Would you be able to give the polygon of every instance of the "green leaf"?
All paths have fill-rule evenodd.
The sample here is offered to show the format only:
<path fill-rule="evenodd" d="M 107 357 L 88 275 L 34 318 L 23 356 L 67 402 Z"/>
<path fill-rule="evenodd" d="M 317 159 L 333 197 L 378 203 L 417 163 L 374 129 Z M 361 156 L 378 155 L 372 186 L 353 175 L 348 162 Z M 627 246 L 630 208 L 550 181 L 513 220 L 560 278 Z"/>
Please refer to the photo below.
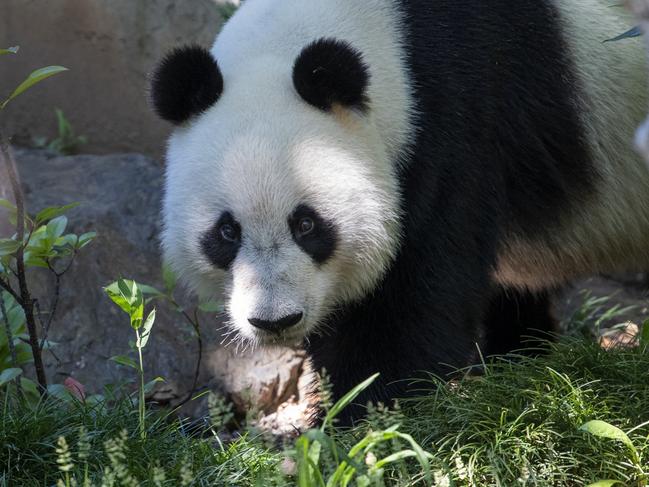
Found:
<path fill-rule="evenodd" d="M 1 48 L 0 51 L 0 55 L 9 54 L 15 54 L 18 52 L 19 48 L 19 46 L 11 46 L 13 47 L 5 48 Z"/>
<path fill-rule="evenodd" d="M 10 368 L 3 370 L 0 374 L 0 388 L 17 377 L 22 374 L 22 370 L 19 368 Z"/>
<path fill-rule="evenodd" d="M 136 347 L 141 348 L 145 347 L 149 339 L 151 332 L 152 327 L 154 323 L 156 314 L 156 309 L 154 308 L 150 313 L 145 321 L 138 339 L 136 342 Z"/>
<path fill-rule="evenodd" d="M 12 203 L 6 199 L 0 199 L 0 207 L 3 207 L 10 210 L 16 210 L 16 206 Z"/>
<path fill-rule="evenodd" d="M 110 285 L 104 289 L 112 301 L 119 306 L 122 310 L 128 314 L 130 314 L 131 306 L 127 298 L 124 297 L 119 288 L 117 282 L 115 282 Z"/>
<path fill-rule="evenodd" d="M 635 451 L 635 447 L 629 437 L 620 429 L 604 421 L 598 420 L 593 420 L 586 423 L 579 428 L 580 430 L 585 431 L 597 437 L 611 439 L 619 441 L 628 446 L 631 450 Z"/>
<path fill-rule="evenodd" d="M 164 378 L 160 377 L 156 377 L 156 378 L 148 382 L 144 385 L 144 390 L 145 394 L 150 392 L 152 390 L 156 383 L 161 382 L 165 382 Z"/>
<path fill-rule="evenodd" d="M 0 239 L 0 256 L 8 255 L 12 255 L 20 248 L 21 244 L 20 242 L 12 239 Z"/>
<path fill-rule="evenodd" d="M 133 368 L 139 371 L 139 367 L 137 363 L 131 358 L 127 356 L 122 355 L 118 355 L 110 358 L 109 360 L 113 361 L 121 365 Z"/>
<path fill-rule="evenodd" d="M 623 485 L 626 484 L 622 481 L 614 480 L 607 479 L 609 480 L 601 480 L 594 483 L 588 485 L 587 487 L 612 487 L 615 485 L 619 484 Z"/>
<path fill-rule="evenodd" d="M 88 232 L 80 235 L 76 244 L 77 249 L 80 249 L 84 247 L 90 243 L 97 237 L 97 233 L 95 232 Z"/>
<path fill-rule="evenodd" d="M 347 393 L 335 404 L 332 407 L 328 412 L 321 427 L 321 431 L 324 431 L 326 424 L 329 423 L 346 407 L 363 391 L 369 387 L 379 376 L 381 374 L 377 373 L 356 386 Z"/>
<path fill-rule="evenodd" d="M 38 267 L 48 269 L 47 262 L 41 257 L 30 252 L 25 252 L 24 257 L 24 262 L 27 267 Z"/>
<path fill-rule="evenodd" d="M 132 328 L 137 330 L 142 326 L 142 322 L 144 310 L 144 305 L 143 294 L 135 281 L 129 280 L 121 279 L 105 288 L 106 292 L 113 301 L 124 311 L 129 315 Z"/>
<path fill-rule="evenodd" d="M 67 68 L 60 66 L 49 66 L 47 67 L 41 68 L 34 71 L 28 76 L 0 106 L 0 110 L 5 108 L 9 101 L 10 101 L 18 96 L 34 85 L 47 78 L 67 70 Z"/>
<path fill-rule="evenodd" d="M 54 241 L 63 235 L 68 222 L 67 217 L 63 216 L 58 217 L 53 219 L 47 224 L 46 231 L 49 238 Z"/>
<path fill-rule="evenodd" d="M 49 207 L 42 210 L 36 215 L 35 219 L 36 225 L 40 224 L 45 223 L 57 217 L 62 215 L 72 208 L 79 206 L 79 203 L 72 203 L 67 205 L 56 207 Z"/>

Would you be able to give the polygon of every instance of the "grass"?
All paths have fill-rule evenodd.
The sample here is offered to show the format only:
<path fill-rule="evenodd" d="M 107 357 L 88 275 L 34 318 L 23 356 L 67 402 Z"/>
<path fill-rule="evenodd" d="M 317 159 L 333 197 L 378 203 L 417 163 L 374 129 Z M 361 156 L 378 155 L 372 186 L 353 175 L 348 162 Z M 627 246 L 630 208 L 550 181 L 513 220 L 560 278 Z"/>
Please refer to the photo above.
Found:
<path fill-rule="evenodd" d="M 193 428 L 163 412 L 148 411 L 146 439 L 140 437 L 137 405 L 126 398 L 93 405 L 51 398 L 35 406 L 19 405 L 11 395 L 4 394 L 0 427 L 0 486 L 48 486 L 74 479 L 82 486 L 85 477 L 95 485 L 180 485 L 249 486 L 318 485 L 319 478 L 340 480 L 331 485 L 354 485 L 561 486 L 585 485 L 603 479 L 618 479 L 630 486 L 647 485 L 649 442 L 649 351 L 640 348 L 606 351 L 586 339 L 567 339 L 551 346 L 551 352 L 538 358 L 519 357 L 495 359 L 486 365 L 482 376 L 466 376 L 446 385 L 433 378 L 421 385 L 421 397 L 404 402 L 396 412 L 373 408 L 366 422 L 351 432 L 327 427 L 324 432 L 312 431 L 281 447 L 273 440 L 251 430 L 229 444 L 222 444 L 212 432 L 220 427 L 217 419 L 212 427 Z M 627 432 L 637 451 L 637 462 L 624 442 L 600 438 L 579 430 L 582 425 L 590 420 L 603 420 Z M 421 464 L 408 434 L 428 452 L 427 461 Z M 287 468 L 288 459 L 298 459 L 298 468 Z M 431 480 L 424 480 L 424 472 L 429 465 Z M 346 471 L 351 481 L 345 484 L 341 473 Z M 394 462 L 376 467 L 386 457 Z M 63 449 L 60 438 L 64 437 L 67 444 Z"/>
<path fill-rule="evenodd" d="M 626 431 L 649 421 L 649 353 L 640 349 L 604 351 L 596 343 L 571 339 L 552 346 L 550 354 L 538 358 L 520 357 L 517 361 L 496 359 L 486 367 L 484 377 L 466 378 L 450 386 L 439 385 L 434 393 L 411 402 L 404 408 L 419 412 L 407 422 L 408 430 L 452 469 L 454 479 L 461 485 L 540 485 L 582 485 L 608 478 L 623 480 L 628 485 L 645 485 L 638 471 L 631 463 L 631 454 L 622 443 L 593 437 L 578 429 L 590 420 L 604 420 Z M 644 461 L 644 473 L 649 473 L 649 423 L 630 434 Z"/>

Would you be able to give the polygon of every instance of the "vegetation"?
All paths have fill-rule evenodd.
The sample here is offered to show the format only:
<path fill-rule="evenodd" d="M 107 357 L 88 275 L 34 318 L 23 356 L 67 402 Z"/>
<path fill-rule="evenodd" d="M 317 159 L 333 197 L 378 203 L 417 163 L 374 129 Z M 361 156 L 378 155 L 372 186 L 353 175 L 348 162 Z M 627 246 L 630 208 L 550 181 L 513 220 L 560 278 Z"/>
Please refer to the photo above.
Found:
<path fill-rule="evenodd" d="M 446 385 L 435 379 L 421 385 L 422 397 L 402 404 L 402 409 L 371 408 L 367 421 L 350 431 L 341 431 L 328 423 L 278 447 L 276 442 L 250 427 L 227 443 L 218 436 L 231 416 L 227 408 L 214 406 L 212 417 L 200 424 L 180 420 L 167 411 L 146 410 L 146 437 L 141 436 L 138 408 L 132 397 L 109 393 L 100 402 L 50 396 L 36 403 L 24 403 L 4 388 L 0 440 L 1 485 L 51 485 L 59 481 L 64 485 L 231 485 L 252 486 L 263 485 L 336 486 L 351 485 L 562 486 L 584 485 L 604 479 L 619 479 L 620 485 L 645 486 L 649 479 L 649 380 L 649 355 L 646 344 L 634 349 L 603 350 L 595 343 L 574 339 L 552 345 L 549 355 L 538 358 L 499 358 L 486 365 L 481 376 L 467 376 Z M 331 408 L 330 421 L 339 408 Z"/>
<path fill-rule="evenodd" d="M 87 143 L 87 137 L 81 135 L 77 135 L 73 127 L 66 117 L 62 110 L 57 108 L 55 113 L 57 124 L 57 136 L 48 142 L 48 137 L 33 137 L 34 146 L 38 148 L 45 148 L 62 155 L 73 155 L 79 153 L 82 146 Z"/>

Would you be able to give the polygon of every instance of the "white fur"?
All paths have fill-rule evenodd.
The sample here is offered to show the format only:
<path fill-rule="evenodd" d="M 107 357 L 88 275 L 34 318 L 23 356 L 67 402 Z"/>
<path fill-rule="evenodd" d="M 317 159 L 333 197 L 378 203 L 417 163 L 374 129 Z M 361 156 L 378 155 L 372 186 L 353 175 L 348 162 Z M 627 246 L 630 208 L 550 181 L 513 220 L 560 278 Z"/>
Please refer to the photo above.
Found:
<path fill-rule="evenodd" d="M 282 339 L 286 341 L 315 330 L 321 320 L 336 305 L 361 297 L 374 287 L 394 257 L 399 243 L 399 193 L 395 170 L 412 129 L 408 123 L 411 103 L 398 33 L 398 19 L 388 0 L 282 0 L 280 9 L 277 0 L 251 0 L 246 2 L 218 36 L 212 51 L 222 70 L 225 91 L 217 103 L 185 128 L 178 129 L 168 143 L 164 243 L 165 258 L 188 284 L 201 293 L 214 294 L 220 289 L 222 273 L 216 270 L 200 249 L 200 238 L 226 210 L 231 212 L 242 227 L 242 246 L 226 277 L 227 305 L 233 330 L 253 343 L 275 339 L 251 327 L 248 318 L 271 320 L 302 311 L 305 318 Z M 292 85 L 292 66 L 303 47 L 322 36 L 345 40 L 361 52 L 370 68 L 370 114 L 364 115 L 340 108 L 326 114 L 303 102 Z M 322 265 L 317 265 L 293 241 L 287 221 L 294 209 L 303 202 L 313 207 L 327 220 L 335 222 L 339 239 L 334 256 Z"/>

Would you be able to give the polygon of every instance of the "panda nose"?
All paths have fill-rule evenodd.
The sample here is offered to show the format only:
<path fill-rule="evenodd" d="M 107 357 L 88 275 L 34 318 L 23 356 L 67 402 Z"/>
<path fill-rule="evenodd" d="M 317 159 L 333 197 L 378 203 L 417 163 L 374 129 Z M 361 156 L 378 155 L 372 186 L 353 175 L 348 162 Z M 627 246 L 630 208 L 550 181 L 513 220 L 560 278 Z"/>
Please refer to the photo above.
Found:
<path fill-rule="evenodd" d="M 292 314 L 276 320 L 266 320 L 255 318 L 249 318 L 248 320 L 250 324 L 257 328 L 270 332 L 274 332 L 276 333 L 295 325 L 302 319 L 303 313 L 299 311 L 299 313 Z"/>

